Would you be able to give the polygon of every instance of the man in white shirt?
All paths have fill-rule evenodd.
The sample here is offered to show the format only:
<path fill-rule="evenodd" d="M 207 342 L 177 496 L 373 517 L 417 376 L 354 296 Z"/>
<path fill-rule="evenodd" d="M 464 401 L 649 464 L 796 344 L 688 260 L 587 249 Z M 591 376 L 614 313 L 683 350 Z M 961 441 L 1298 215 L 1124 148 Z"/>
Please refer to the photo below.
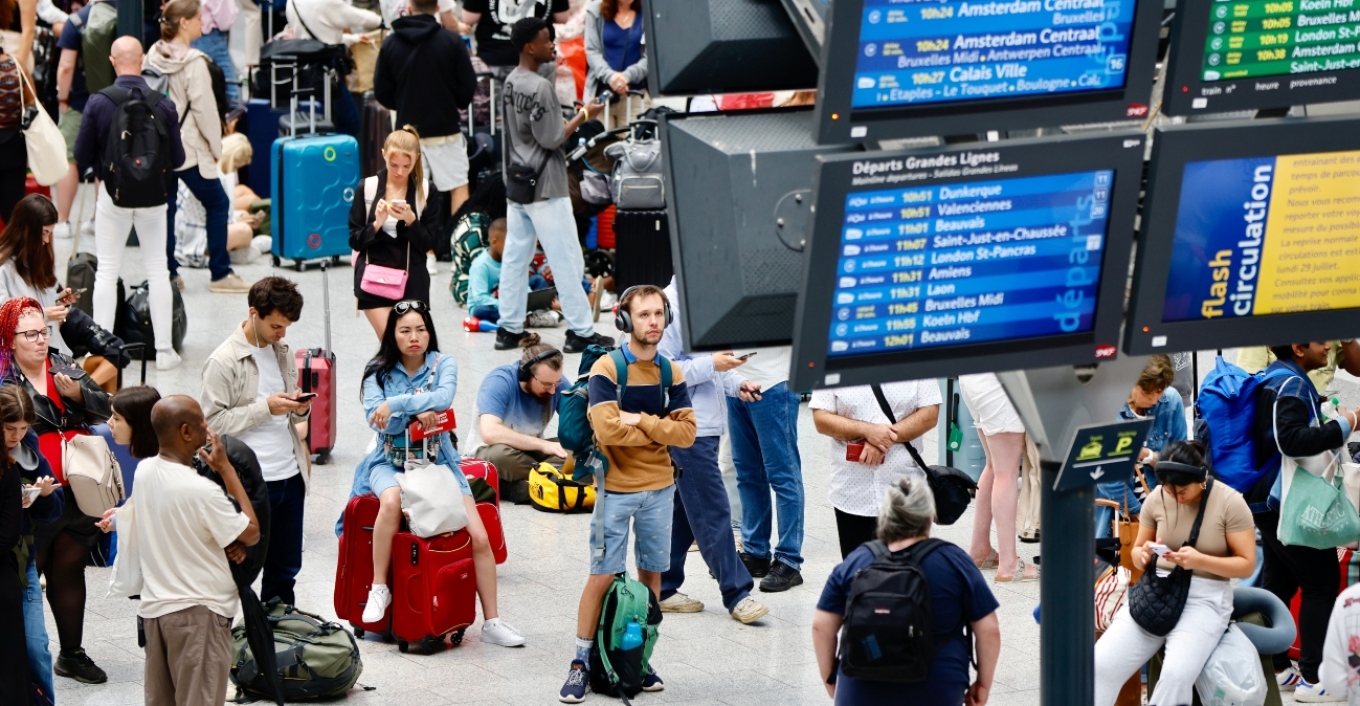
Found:
<path fill-rule="evenodd" d="M 217 435 L 210 432 L 198 403 L 188 396 L 170 396 L 159 401 L 152 410 L 152 423 L 159 441 L 160 454 L 138 464 L 136 494 L 130 502 L 142 580 L 139 614 L 146 634 L 144 692 L 147 706 L 171 706 L 177 704 L 221 704 L 225 700 L 231 656 L 231 621 L 238 609 L 238 591 L 227 562 L 244 560 L 244 548 L 259 541 L 260 529 L 249 498 Z M 199 475 L 191 465 L 196 454 L 223 478 L 231 499 L 212 481 Z"/>
<path fill-rule="evenodd" d="M 303 512 L 310 466 L 309 453 L 294 424 L 306 420 L 311 410 L 311 400 L 299 401 L 296 361 L 284 339 L 288 327 L 300 318 L 303 299 L 292 281 L 277 277 L 266 277 L 254 283 L 247 295 L 249 316 L 211 355 L 203 367 L 200 400 L 209 425 L 218 434 L 231 435 L 246 443 L 255 452 L 270 494 L 270 539 L 265 561 L 260 596 L 263 602 L 275 597 L 290 605 L 295 605 L 294 584 L 302 562 Z"/>
<path fill-rule="evenodd" d="M 727 396 L 729 433 L 741 504 L 743 550 L 741 557 L 753 578 L 761 578 L 761 592 L 781 592 L 803 583 L 801 574 L 804 515 L 804 493 L 797 434 L 800 395 L 788 387 L 791 351 L 789 347 L 757 349 L 749 354 L 744 365 L 730 372 L 738 384 L 749 381 L 762 392 L 754 402 Z M 777 507 L 779 535 L 771 552 L 772 517 Z"/>
<path fill-rule="evenodd" d="M 932 379 L 814 391 L 810 403 L 817 432 L 831 438 L 831 469 L 828 495 L 835 512 L 843 559 L 863 543 L 874 539 L 878 516 L 886 489 L 902 475 L 924 476 L 924 470 L 917 465 L 906 445 L 911 444 L 918 454 L 922 450 L 920 437 L 936 425 L 941 397 L 938 384 Z M 874 387 L 884 400 L 881 404 Z"/>

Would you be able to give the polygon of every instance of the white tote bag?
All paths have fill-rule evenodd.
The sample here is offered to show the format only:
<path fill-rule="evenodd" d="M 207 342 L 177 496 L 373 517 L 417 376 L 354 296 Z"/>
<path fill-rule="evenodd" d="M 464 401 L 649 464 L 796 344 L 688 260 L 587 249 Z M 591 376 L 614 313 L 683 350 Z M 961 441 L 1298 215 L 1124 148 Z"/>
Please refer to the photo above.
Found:
<path fill-rule="evenodd" d="M 407 518 L 411 533 L 422 538 L 426 538 L 457 531 L 467 526 L 468 520 L 461 486 L 454 473 L 462 472 L 431 461 L 432 453 L 427 442 L 423 442 L 426 451 L 424 459 L 414 459 L 410 449 L 409 429 L 407 435 L 408 442 L 404 473 L 398 473 L 395 477 L 401 489 L 401 499 L 402 509 Z"/>
<path fill-rule="evenodd" d="M 32 105 L 37 108 L 35 115 L 27 127 L 22 129 L 25 140 L 29 168 L 38 183 L 43 186 L 50 186 L 57 183 L 68 171 L 65 140 L 58 127 L 41 104 L 35 101 Z M 37 95 L 26 75 L 21 71 L 23 82 L 29 95 Z"/>

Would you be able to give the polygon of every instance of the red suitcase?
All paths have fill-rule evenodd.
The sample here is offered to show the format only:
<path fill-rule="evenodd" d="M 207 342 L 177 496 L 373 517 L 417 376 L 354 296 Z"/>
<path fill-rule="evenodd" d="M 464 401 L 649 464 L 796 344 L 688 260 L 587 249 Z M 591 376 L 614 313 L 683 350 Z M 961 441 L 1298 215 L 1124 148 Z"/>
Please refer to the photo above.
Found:
<path fill-rule="evenodd" d="M 507 561 L 508 554 L 499 509 L 499 481 L 497 472 L 493 464 L 482 459 L 468 457 L 460 460 L 460 468 L 468 480 L 479 515 L 486 529 L 489 542 L 498 565 Z"/>
<path fill-rule="evenodd" d="M 366 630 L 380 634 L 388 632 L 392 609 L 377 623 L 364 623 L 361 618 L 373 581 L 373 527 L 379 511 L 379 499 L 373 495 L 365 495 L 352 498 L 347 505 L 342 522 L 342 531 L 339 542 L 334 598 L 334 608 L 339 619 L 348 621 L 354 629 L 355 635 L 362 638 Z M 389 576 L 388 585 L 393 586 Z"/>
<path fill-rule="evenodd" d="M 391 626 L 401 652 L 407 652 L 411 643 L 421 643 L 428 654 L 442 646 L 443 638 L 448 634 L 453 645 L 460 645 L 466 628 L 476 620 L 476 577 L 470 536 L 466 532 L 460 531 L 425 539 L 420 538 L 408 532 L 400 532 L 394 536 L 392 560 L 394 578 Z"/>
<path fill-rule="evenodd" d="M 325 347 L 307 349 L 296 352 L 299 388 L 304 393 L 313 393 L 317 395 L 312 404 L 306 441 L 310 452 L 316 454 L 315 464 L 321 465 L 326 464 L 337 437 L 337 422 L 336 395 L 338 390 L 336 379 L 336 358 L 331 345 L 329 293 L 327 265 L 322 263 L 325 318 Z"/>

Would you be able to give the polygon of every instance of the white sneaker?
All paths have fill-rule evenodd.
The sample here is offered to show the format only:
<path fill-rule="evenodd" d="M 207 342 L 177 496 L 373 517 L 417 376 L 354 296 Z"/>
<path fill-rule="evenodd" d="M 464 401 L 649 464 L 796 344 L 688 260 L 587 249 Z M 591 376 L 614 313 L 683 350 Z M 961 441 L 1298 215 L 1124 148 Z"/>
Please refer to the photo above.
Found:
<path fill-rule="evenodd" d="M 733 618 L 744 624 L 749 624 L 765 616 L 769 612 L 769 608 L 749 595 L 737 604 L 731 613 Z"/>
<path fill-rule="evenodd" d="M 517 630 L 497 617 L 496 619 L 485 621 L 482 630 L 482 642 L 508 647 L 517 647 L 525 644 L 526 640 Z"/>
<path fill-rule="evenodd" d="M 426 262 L 427 270 L 431 275 L 437 275 L 439 271 L 438 265 L 438 261 L 434 253 L 428 253 Z"/>
<path fill-rule="evenodd" d="M 665 600 L 660 601 L 660 607 L 663 613 L 695 613 L 702 612 L 704 608 L 704 604 L 698 600 L 690 598 L 685 594 L 677 592 Z"/>
<path fill-rule="evenodd" d="M 373 584 L 370 591 L 361 619 L 365 623 L 376 623 L 382 620 L 392 601 L 392 595 L 390 589 L 384 584 Z"/>
<path fill-rule="evenodd" d="M 1293 691 L 1303 682 L 1300 672 L 1295 667 L 1291 666 L 1283 671 L 1275 674 L 1278 688 L 1280 692 Z"/>
<path fill-rule="evenodd" d="M 167 350 L 160 350 L 156 351 L 156 369 L 159 371 L 166 371 L 174 369 L 180 366 L 182 362 L 181 356 L 171 348 Z"/>
<path fill-rule="evenodd" d="M 1346 696 L 1338 694 L 1329 694 L 1320 684 L 1313 684 L 1300 680 L 1294 691 L 1294 701 L 1300 703 L 1309 703 L 1346 702 Z"/>
<path fill-rule="evenodd" d="M 54 226 L 53 237 L 56 239 L 67 239 L 71 238 L 73 234 L 71 225 L 69 221 L 59 223 Z"/>

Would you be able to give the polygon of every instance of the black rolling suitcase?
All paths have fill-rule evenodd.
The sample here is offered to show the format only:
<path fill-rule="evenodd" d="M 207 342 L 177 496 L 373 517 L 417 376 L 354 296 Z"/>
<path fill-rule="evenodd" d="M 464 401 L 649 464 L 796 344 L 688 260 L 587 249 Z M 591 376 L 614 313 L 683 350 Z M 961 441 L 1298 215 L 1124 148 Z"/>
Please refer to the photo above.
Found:
<path fill-rule="evenodd" d="M 615 242 L 615 279 L 616 291 L 621 292 L 628 287 L 643 284 L 650 284 L 662 287 L 667 285 L 674 272 L 668 222 L 666 211 L 618 211 L 614 222 Z"/>

